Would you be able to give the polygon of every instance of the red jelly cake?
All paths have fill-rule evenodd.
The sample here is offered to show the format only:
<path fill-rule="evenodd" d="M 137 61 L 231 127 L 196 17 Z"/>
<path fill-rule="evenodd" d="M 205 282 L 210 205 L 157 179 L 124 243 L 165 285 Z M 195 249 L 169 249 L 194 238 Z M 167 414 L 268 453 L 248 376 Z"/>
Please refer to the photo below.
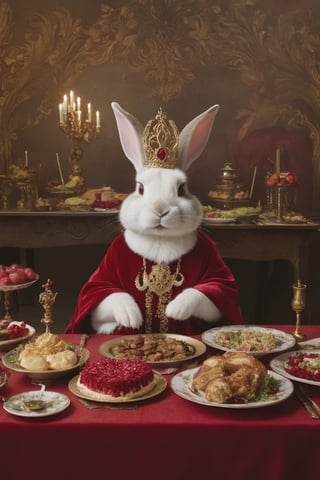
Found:
<path fill-rule="evenodd" d="M 112 401 L 116 399 L 127 400 L 141 396 L 152 390 L 155 385 L 156 380 L 152 369 L 148 363 L 144 361 L 135 359 L 125 359 L 103 358 L 88 364 L 81 371 L 77 381 L 77 387 L 81 393 L 85 394 L 91 398 L 103 401 Z"/>

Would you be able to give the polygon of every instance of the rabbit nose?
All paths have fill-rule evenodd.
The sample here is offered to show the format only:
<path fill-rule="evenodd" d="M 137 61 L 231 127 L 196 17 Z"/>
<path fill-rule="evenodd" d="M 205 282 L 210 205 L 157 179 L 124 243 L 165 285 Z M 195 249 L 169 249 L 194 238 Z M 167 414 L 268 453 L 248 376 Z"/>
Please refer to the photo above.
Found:
<path fill-rule="evenodd" d="M 156 214 L 158 216 L 161 218 L 165 216 L 169 213 L 169 209 L 164 209 L 166 208 L 162 205 L 160 204 L 156 204 L 153 206 L 153 210 Z"/>

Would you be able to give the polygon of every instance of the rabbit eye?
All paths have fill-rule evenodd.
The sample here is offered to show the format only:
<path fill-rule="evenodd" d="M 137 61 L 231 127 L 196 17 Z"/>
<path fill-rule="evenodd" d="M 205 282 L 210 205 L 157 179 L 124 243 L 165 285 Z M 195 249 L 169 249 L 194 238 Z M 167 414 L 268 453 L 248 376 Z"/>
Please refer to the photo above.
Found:
<path fill-rule="evenodd" d="M 186 183 L 183 183 L 179 185 L 178 190 L 178 196 L 180 196 L 181 197 L 186 195 Z"/>
<path fill-rule="evenodd" d="M 144 187 L 142 183 L 138 182 L 137 185 L 137 190 L 140 195 L 143 195 L 144 193 Z"/>

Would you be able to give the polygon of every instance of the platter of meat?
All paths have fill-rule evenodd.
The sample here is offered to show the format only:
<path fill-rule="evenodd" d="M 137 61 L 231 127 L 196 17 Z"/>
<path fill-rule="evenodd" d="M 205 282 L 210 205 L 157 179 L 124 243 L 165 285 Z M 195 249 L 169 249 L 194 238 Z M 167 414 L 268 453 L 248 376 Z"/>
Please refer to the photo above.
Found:
<path fill-rule="evenodd" d="M 140 334 L 124 336 L 119 338 L 112 339 L 100 345 L 99 350 L 103 355 L 113 358 L 137 358 L 146 361 L 155 368 L 160 367 L 176 367 L 187 362 L 193 361 L 206 353 L 206 345 L 201 341 L 187 336 L 176 334 L 155 334 Z"/>
<path fill-rule="evenodd" d="M 279 374 L 267 369 L 258 359 L 247 353 L 227 352 L 222 355 L 216 355 L 207 358 L 200 367 L 188 369 L 176 374 L 171 380 L 171 389 L 179 396 L 189 401 L 203 405 L 235 409 L 258 408 L 277 404 L 287 399 L 293 393 L 293 383 Z"/>

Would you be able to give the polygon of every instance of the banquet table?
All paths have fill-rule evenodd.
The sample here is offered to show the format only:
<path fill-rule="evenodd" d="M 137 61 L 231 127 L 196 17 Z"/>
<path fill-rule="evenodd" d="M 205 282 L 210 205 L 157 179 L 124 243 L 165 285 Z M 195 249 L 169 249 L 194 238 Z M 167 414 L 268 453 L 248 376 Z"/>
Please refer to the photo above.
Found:
<path fill-rule="evenodd" d="M 131 478 L 135 479 L 174 480 L 221 478 L 225 480 L 237 478 L 267 480 L 299 478 L 305 480 L 313 480 L 318 476 L 319 464 L 318 453 L 320 433 L 320 420 L 312 419 L 294 394 L 281 403 L 262 408 L 232 409 L 200 405 L 184 399 L 174 393 L 169 385 L 172 375 L 164 375 L 168 383 L 167 388 L 156 397 L 130 404 L 110 405 L 101 404 L 101 408 L 87 408 L 68 388 L 68 379 L 62 379 L 46 388 L 50 390 L 66 394 L 71 400 L 69 407 L 62 412 L 48 417 L 28 418 L 13 415 L 0 408 L 1 450 L 1 478 L 8 480 L 27 478 L 52 480 L 71 479 L 79 480 L 105 478 L 120 479 Z M 12 371 L 8 382 L 0 392 L 6 398 L 18 393 L 38 389 L 23 373 Z M 102 343 L 115 337 L 108 335 L 90 335 L 86 346 L 90 353 L 90 361 L 100 358 L 99 347 Z M 309 325 L 302 328 L 309 338 L 320 337 L 320 325 Z M 320 404 L 320 387 L 306 385 L 314 400 Z M 61 334 L 62 338 L 74 343 L 79 343 L 81 335 Z M 292 333 L 293 327 L 289 325 L 279 325 L 278 329 Z M 271 356 L 262 358 L 267 366 Z M 216 352 L 208 346 L 207 355 Z"/>

